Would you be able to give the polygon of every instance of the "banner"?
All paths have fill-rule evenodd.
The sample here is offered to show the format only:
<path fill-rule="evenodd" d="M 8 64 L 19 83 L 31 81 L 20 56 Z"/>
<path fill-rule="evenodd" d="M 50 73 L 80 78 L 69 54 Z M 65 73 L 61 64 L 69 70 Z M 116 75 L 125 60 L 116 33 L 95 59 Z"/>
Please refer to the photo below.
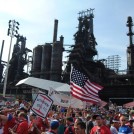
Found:
<path fill-rule="evenodd" d="M 50 87 L 48 95 L 53 101 L 54 103 L 54 105 L 58 105 L 63 107 L 67 107 L 71 106 L 73 108 L 81 108 L 81 109 L 85 108 L 85 103 L 80 100 L 73 97 L 71 97 L 62 93 L 59 92 Z"/>
<path fill-rule="evenodd" d="M 45 118 L 46 117 L 48 112 L 50 108 L 53 103 L 53 100 L 45 94 L 43 93 L 38 93 L 38 94 L 35 100 L 31 109 L 34 113 L 42 118 Z"/>

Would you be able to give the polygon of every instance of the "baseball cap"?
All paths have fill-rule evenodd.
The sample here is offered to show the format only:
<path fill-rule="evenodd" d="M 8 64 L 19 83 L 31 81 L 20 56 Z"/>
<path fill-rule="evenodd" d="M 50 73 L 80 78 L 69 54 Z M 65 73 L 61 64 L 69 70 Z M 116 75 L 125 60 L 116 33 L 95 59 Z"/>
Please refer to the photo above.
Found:
<path fill-rule="evenodd" d="M 119 120 L 115 119 L 113 119 L 112 122 L 115 123 L 117 122 L 118 124 Z"/>
<path fill-rule="evenodd" d="M 57 129 L 59 127 L 59 123 L 58 120 L 52 120 L 50 123 L 51 130 L 52 129 Z"/>

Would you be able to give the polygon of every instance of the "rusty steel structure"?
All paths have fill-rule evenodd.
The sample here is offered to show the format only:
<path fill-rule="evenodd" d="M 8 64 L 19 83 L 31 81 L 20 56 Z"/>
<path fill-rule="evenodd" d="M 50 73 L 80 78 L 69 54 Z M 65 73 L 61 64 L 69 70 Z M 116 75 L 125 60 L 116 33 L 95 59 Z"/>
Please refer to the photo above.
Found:
<path fill-rule="evenodd" d="M 61 82 L 62 66 L 62 62 L 63 46 L 64 38 L 61 34 L 60 39 L 60 41 L 57 41 L 58 24 L 58 20 L 55 20 L 54 23 L 54 27 L 53 42 L 51 43 L 47 43 L 44 45 L 40 45 L 34 48 L 33 53 L 33 64 L 31 74 L 31 76 L 39 78 Z"/>
<path fill-rule="evenodd" d="M 7 83 L 6 90 L 7 88 L 6 93 L 6 94 L 11 95 L 12 95 L 12 94 L 16 96 L 20 95 L 22 96 L 23 94 L 23 90 L 25 90 L 21 87 L 19 88 L 15 86 L 17 82 L 23 79 L 28 77 L 30 75 L 25 72 L 24 67 L 27 64 L 28 60 L 27 62 L 28 53 L 33 51 L 29 50 L 31 49 L 26 48 L 26 37 L 20 36 L 19 34 L 15 36 L 16 38 L 17 39 L 13 49 L 12 56 L 9 62 L 10 65 L 8 71 Z M 1 77 L 0 92 L 2 93 L 2 91 L 4 83 L 5 76 L 3 72 L 1 72 L 2 76 Z M 6 68 L 7 64 L 7 63 L 1 60 L 1 61 L 3 65 L 3 67 L 5 66 Z M 32 90 L 27 86 L 25 87 L 29 90 Z M 1 53 L 2 54 L 2 51 L 1 49 Z M 1 57 L 3 56 L 1 55 Z M 6 69 L 5 70 L 6 72 Z"/>
<path fill-rule="evenodd" d="M 74 35 L 75 45 L 71 47 L 73 48 L 69 55 L 69 59 L 67 67 L 64 72 L 63 76 L 63 80 L 64 82 L 67 81 L 69 82 L 70 74 L 70 67 L 68 67 L 72 64 L 80 68 L 89 76 L 90 80 L 95 81 L 99 83 L 101 83 L 103 72 L 105 68 L 104 64 L 99 61 L 95 61 L 94 58 L 97 54 L 98 53 L 96 49 L 97 42 L 96 41 L 93 31 L 93 20 L 94 16 L 93 11 L 95 9 L 92 9 L 80 12 L 79 13 L 78 22 L 79 20 L 78 28 L 77 32 Z"/>
<path fill-rule="evenodd" d="M 117 55 L 113 56 L 112 59 L 109 56 L 109 61 L 108 63 L 108 59 L 96 60 L 95 61 L 95 56 L 97 56 L 98 52 L 96 48 L 97 43 L 94 35 L 94 31 L 93 22 L 94 15 L 93 13 L 94 9 L 88 9 L 90 10 L 83 11 L 78 13 L 78 27 L 77 31 L 74 35 L 74 45 L 69 46 L 72 48 L 67 52 L 69 52 L 68 59 L 66 62 L 66 66 L 63 71 L 62 68 L 62 59 L 63 51 L 67 51 L 62 48 L 65 46 L 63 42 L 64 39 L 61 35 L 60 40 L 61 41 L 57 41 L 58 21 L 59 20 L 55 20 L 54 25 L 54 29 L 53 42 L 48 44 L 48 43 L 44 45 L 38 46 L 34 49 L 33 54 L 33 64 L 32 71 L 31 75 L 35 77 L 42 78 L 55 81 L 67 83 L 69 84 L 70 80 L 71 64 L 72 64 L 83 71 L 83 72 L 87 74 L 90 80 L 100 84 L 105 88 L 99 92 L 99 95 L 102 100 L 109 101 L 109 99 L 114 97 L 113 101 L 123 103 L 124 100 L 121 101 L 119 100 L 122 98 L 129 98 L 125 100 L 125 101 L 129 100 L 134 96 L 133 92 L 134 84 L 134 47 L 132 39 L 133 35 L 132 28 L 133 24 L 132 19 L 131 17 L 128 17 L 127 25 L 129 29 L 128 35 L 129 37 L 130 44 L 127 49 L 127 69 L 124 73 L 119 70 L 120 64 L 120 57 Z M 42 50 L 43 46 L 46 50 L 46 47 L 49 47 L 49 50 L 45 51 Z M 107 65 L 103 62 L 106 62 L 107 60 Z M 37 51 L 39 52 L 34 52 Z"/>
<path fill-rule="evenodd" d="M 42 56 L 41 69 L 41 73 L 40 78 L 46 79 L 49 80 L 50 78 L 50 74 L 51 60 L 52 49 L 52 45 L 48 43 L 47 43 L 43 46 L 42 47 Z"/>
<path fill-rule="evenodd" d="M 127 66 L 128 74 L 134 74 L 134 49 L 133 38 L 134 32 L 133 34 L 132 28 L 133 24 L 132 17 L 129 16 L 127 22 L 127 27 L 129 28 L 129 32 L 128 32 L 127 36 L 129 36 L 129 46 L 127 48 Z"/>
<path fill-rule="evenodd" d="M 17 38 L 16 43 L 14 46 L 12 54 L 12 58 L 10 60 L 9 64 L 10 64 L 9 68 L 8 79 L 7 78 L 8 83 L 15 83 L 24 78 L 28 77 L 28 73 L 27 75 L 24 71 L 24 67 L 27 63 L 27 56 L 28 52 L 33 52 L 30 49 L 26 48 L 26 37 L 25 37 L 18 35 L 15 37 Z"/>
<path fill-rule="evenodd" d="M 129 29 L 129 30 L 128 34 L 130 43 L 127 49 L 127 56 L 128 54 L 127 61 L 127 71 L 123 72 L 119 70 L 120 62 L 119 64 L 120 59 L 119 56 L 114 57 L 114 61 L 110 61 L 110 66 L 114 68 L 112 68 L 105 66 L 104 61 L 108 60 L 107 59 L 101 60 L 94 60 L 94 56 L 98 53 L 95 46 L 97 45 L 93 31 L 93 17 L 94 17 L 93 13 L 93 9 L 88 10 L 80 12 L 79 15 L 78 20 L 79 22 L 78 27 L 78 31 L 74 34 L 75 43 L 71 52 L 70 52 L 68 64 L 67 65 L 63 75 L 63 81 L 65 82 L 69 82 L 70 70 L 70 65 L 72 64 L 82 69 L 88 76 L 90 80 L 96 82 L 100 84 L 105 88 L 99 92 L 99 95 L 102 100 L 109 101 L 110 99 L 114 102 L 119 103 L 117 104 L 122 104 L 128 101 L 132 101 L 134 98 L 134 91 L 133 93 L 134 85 L 134 73 L 133 75 L 134 69 L 134 47 L 132 39 L 133 35 L 132 28 L 133 25 L 132 18 L 128 16 L 127 25 Z M 113 66 L 116 65 L 116 67 Z"/>

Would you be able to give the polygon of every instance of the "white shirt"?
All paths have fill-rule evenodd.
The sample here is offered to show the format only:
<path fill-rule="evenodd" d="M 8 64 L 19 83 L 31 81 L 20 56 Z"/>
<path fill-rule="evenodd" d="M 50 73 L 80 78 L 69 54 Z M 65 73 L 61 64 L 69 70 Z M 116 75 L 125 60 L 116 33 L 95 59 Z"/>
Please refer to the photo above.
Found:
<path fill-rule="evenodd" d="M 118 134 L 118 133 L 117 129 L 113 126 L 110 127 L 111 134 Z"/>

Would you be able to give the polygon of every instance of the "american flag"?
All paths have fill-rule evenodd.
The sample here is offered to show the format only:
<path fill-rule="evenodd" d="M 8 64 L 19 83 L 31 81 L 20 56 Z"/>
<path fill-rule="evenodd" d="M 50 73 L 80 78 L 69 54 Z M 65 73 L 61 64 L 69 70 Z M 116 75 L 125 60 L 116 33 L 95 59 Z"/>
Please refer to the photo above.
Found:
<path fill-rule="evenodd" d="M 77 98 L 83 101 L 94 103 L 99 103 L 97 102 L 101 101 L 98 95 L 98 93 L 103 87 L 95 83 L 90 81 L 86 75 L 77 69 L 73 67 L 72 70 L 71 74 L 70 83 L 71 92 L 72 96 Z"/>

